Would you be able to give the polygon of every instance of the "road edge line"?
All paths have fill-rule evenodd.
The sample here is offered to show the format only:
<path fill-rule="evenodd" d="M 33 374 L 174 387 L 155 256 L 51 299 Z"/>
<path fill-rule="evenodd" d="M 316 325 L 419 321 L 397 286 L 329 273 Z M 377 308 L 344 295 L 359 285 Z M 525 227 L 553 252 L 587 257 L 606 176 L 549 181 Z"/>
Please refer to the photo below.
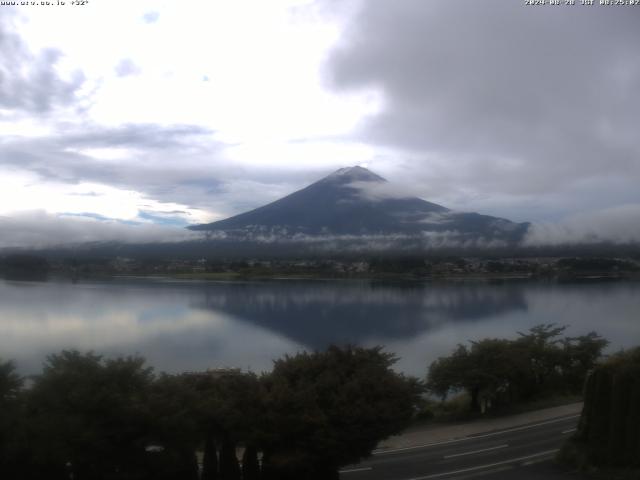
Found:
<path fill-rule="evenodd" d="M 498 462 L 492 464 L 482 465 L 454 471 L 441 473 L 418 477 L 414 477 L 408 480 L 425 480 L 463 473 L 480 470 L 482 470 L 497 466 L 520 462 L 528 459 L 547 455 L 558 452 L 560 449 L 548 450 L 550 451 L 539 452 L 539 453 Z"/>
<path fill-rule="evenodd" d="M 385 450 L 374 450 L 371 455 L 382 455 L 389 454 L 434 446 L 443 445 L 459 442 L 489 437 L 511 432 L 518 431 L 545 425 L 555 423 L 580 417 L 581 413 L 569 416 L 550 420 L 535 424 L 516 427 L 498 431 L 452 439 L 439 442 L 433 442 L 431 443 Z"/>

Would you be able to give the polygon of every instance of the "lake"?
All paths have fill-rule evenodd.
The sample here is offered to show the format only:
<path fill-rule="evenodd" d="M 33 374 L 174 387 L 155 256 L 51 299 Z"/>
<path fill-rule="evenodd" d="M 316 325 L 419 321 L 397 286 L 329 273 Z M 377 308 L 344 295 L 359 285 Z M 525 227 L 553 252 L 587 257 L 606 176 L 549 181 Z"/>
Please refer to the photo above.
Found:
<path fill-rule="evenodd" d="M 488 337 L 513 337 L 534 325 L 553 322 L 569 326 L 567 333 L 575 336 L 594 330 L 611 341 L 610 351 L 640 344 L 640 283 L 629 281 L 597 281 L 566 283 L 521 281 L 409 282 L 290 280 L 215 282 L 183 281 L 158 278 L 123 278 L 100 281 L 64 281 L 32 282 L 0 280 L 0 359 L 14 359 L 22 374 L 38 373 L 46 355 L 70 348 L 93 351 L 110 356 L 141 354 L 159 371 L 176 372 L 222 367 L 237 367 L 258 372 L 269 370 L 273 360 L 287 353 L 323 348 L 332 343 L 351 343 L 366 346 L 382 345 L 399 356 L 397 370 L 423 377 L 431 360 L 447 354 L 460 342 Z"/>

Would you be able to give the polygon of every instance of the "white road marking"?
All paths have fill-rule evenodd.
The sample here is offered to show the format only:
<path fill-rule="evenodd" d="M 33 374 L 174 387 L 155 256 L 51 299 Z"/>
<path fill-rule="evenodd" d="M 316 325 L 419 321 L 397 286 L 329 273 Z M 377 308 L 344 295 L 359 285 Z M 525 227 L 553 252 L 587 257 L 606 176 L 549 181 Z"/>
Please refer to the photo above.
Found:
<path fill-rule="evenodd" d="M 352 469 L 340 470 L 339 473 L 351 473 L 364 471 L 368 471 L 372 470 L 372 467 L 364 467 L 360 468 L 356 468 Z"/>
<path fill-rule="evenodd" d="M 371 453 L 374 455 L 382 455 L 430 447 L 434 446 L 443 445 L 482 438 L 485 438 L 502 434 L 534 428 L 536 427 L 564 421 L 575 418 L 580 417 L 580 414 L 570 416 L 551 420 L 535 424 L 498 431 L 479 435 L 469 436 L 461 438 L 413 446 L 386 450 L 377 450 Z"/>
<path fill-rule="evenodd" d="M 577 430 L 577 428 L 573 428 L 571 429 L 565 430 L 560 433 L 564 434 L 567 434 L 573 432 Z"/>
<path fill-rule="evenodd" d="M 498 449 L 506 448 L 510 445 L 506 444 L 502 445 L 488 448 L 467 452 L 455 454 L 447 455 L 442 458 L 446 459 L 453 458 L 468 455 L 490 451 Z"/>
<path fill-rule="evenodd" d="M 521 466 L 528 466 L 533 465 L 544 462 L 545 461 L 549 459 L 547 458 L 543 458 L 545 457 L 531 460 L 524 462 L 522 462 Z"/>
<path fill-rule="evenodd" d="M 557 452 L 559 449 L 555 449 L 526 456 L 480 466 L 472 467 L 455 471 L 447 472 L 412 478 L 409 480 L 425 480 L 463 473 L 486 469 L 494 467 L 521 461 L 552 454 Z"/>
<path fill-rule="evenodd" d="M 463 480 L 472 478 L 476 478 L 488 475 L 494 475 L 494 474 L 506 471 L 513 470 L 513 466 L 506 465 L 508 466 L 503 466 L 479 472 L 472 472 L 466 475 L 462 476 L 457 476 L 455 480 Z"/>

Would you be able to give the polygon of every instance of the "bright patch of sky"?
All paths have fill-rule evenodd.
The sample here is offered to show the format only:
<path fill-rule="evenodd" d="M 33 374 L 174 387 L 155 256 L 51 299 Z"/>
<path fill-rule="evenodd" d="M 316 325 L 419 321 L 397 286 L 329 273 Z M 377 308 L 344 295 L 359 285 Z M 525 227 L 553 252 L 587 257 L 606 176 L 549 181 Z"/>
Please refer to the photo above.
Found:
<path fill-rule="evenodd" d="M 167 224 L 167 218 L 172 219 L 174 224 L 201 223 L 212 220 L 211 215 L 176 203 L 160 202 L 133 190 L 124 190 L 105 185 L 84 182 L 73 185 L 51 181 L 42 182 L 36 175 L 23 172 L 2 171 L 0 178 L 0 215 L 9 215 L 13 212 L 43 210 L 50 213 L 84 215 L 94 218 L 101 217 L 107 219 L 147 222 L 153 220 L 153 216 L 164 219 L 156 222 Z"/>
<path fill-rule="evenodd" d="M 338 95 L 322 88 L 320 66 L 329 49 L 340 38 L 340 23 L 310 15 L 295 15 L 291 8 L 313 2 L 287 1 L 278 2 L 187 0 L 179 2 L 92 0 L 90 6 L 73 9 L 31 9 L 20 30 L 31 49 L 56 48 L 65 54 L 56 67 L 62 76 L 70 76 L 79 68 L 87 79 L 78 95 L 85 103 L 88 117 L 97 123 L 113 126 L 125 123 L 194 124 L 206 126 L 215 131 L 217 140 L 231 143 L 272 142 L 285 143 L 291 139 L 338 135 L 350 131 L 363 116 L 377 111 L 381 100 L 375 91 Z"/>

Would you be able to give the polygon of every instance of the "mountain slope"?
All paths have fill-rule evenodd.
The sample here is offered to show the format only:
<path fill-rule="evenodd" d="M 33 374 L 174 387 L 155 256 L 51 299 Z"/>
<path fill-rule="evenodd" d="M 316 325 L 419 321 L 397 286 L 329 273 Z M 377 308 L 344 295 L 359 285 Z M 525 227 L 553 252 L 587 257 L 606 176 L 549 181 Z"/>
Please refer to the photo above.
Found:
<path fill-rule="evenodd" d="M 189 227 L 193 230 L 222 234 L 240 239 L 250 239 L 258 235 L 267 235 L 286 238 L 303 235 L 308 236 L 330 235 L 335 236 L 386 236 L 423 237 L 427 240 L 437 238 L 455 239 L 458 243 L 499 241 L 510 243 L 519 241 L 528 228 L 528 224 L 520 224 L 504 219 L 473 213 L 460 213 L 416 197 L 391 196 L 386 194 L 388 183 L 385 179 L 362 167 L 343 168 L 304 188 L 265 206 L 217 222 Z"/>

